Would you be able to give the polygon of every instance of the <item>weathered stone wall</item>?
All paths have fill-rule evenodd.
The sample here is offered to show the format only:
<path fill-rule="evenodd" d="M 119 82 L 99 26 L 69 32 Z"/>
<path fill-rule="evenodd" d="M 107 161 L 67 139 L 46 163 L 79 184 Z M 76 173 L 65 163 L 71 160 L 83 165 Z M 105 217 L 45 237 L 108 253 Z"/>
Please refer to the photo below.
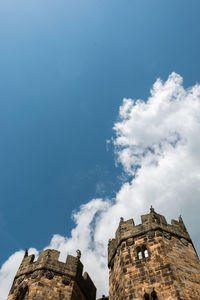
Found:
<path fill-rule="evenodd" d="M 164 248 L 165 246 L 166 259 L 171 267 L 175 279 L 174 283 L 176 290 L 179 295 L 180 299 L 200 299 L 200 263 L 192 244 L 183 239 L 175 238 L 170 239 L 172 240 L 165 239 Z"/>
<path fill-rule="evenodd" d="M 109 243 L 109 266 L 110 270 L 109 281 L 109 300 L 125 300 L 134 299 L 138 300 L 144 299 L 145 292 L 149 296 L 156 291 L 158 300 L 189 299 L 200 300 L 200 263 L 188 234 L 180 218 L 179 222 L 173 221 L 171 225 L 167 224 L 163 216 L 156 214 L 157 221 L 154 223 L 155 214 L 153 210 L 149 215 L 142 216 L 143 223 L 137 226 L 137 230 L 134 231 L 134 222 L 128 219 L 128 224 L 121 219 L 119 227 L 116 233 L 116 238 Z M 132 234 L 137 231 L 137 234 Z M 166 232 L 164 229 L 168 229 Z M 139 232 L 138 227 L 141 231 Z"/>
<path fill-rule="evenodd" d="M 55 250 L 46 250 L 41 252 L 36 262 L 34 262 L 34 255 L 25 256 L 20 266 L 15 278 L 8 297 L 7 300 L 20 300 L 24 299 L 28 300 L 32 299 L 37 300 L 44 300 L 48 299 L 61 300 L 59 299 L 68 300 L 96 300 L 96 289 L 88 274 L 86 272 L 82 277 L 83 266 L 78 257 L 74 257 L 69 254 L 65 263 L 58 261 L 59 252 Z"/>
<path fill-rule="evenodd" d="M 18 296 L 20 300 L 21 293 L 22 295 L 24 288 L 25 290 L 23 299 L 28 299 L 26 300 L 32 299 L 36 300 L 49 299 L 62 300 L 60 299 L 67 300 L 71 300 L 71 299 L 75 300 L 79 299 L 82 300 L 86 300 L 85 296 L 82 293 L 74 280 L 70 280 L 69 282 L 63 282 L 62 275 L 58 274 L 54 274 L 54 278 L 47 278 L 49 274 L 48 271 L 37 271 L 31 274 L 24 277 L 23 275 L 16 279 L 10 292 L 8 299 L 9 300 L 17 299 Z M 23 282 L 19 281 L 23 280 Z M 27 291 L 26 290 L 28 286 Z"/>
<path fill-rule="evenodd" d="M 116 232 L 115 238 L 109 241 L 108 248 L 109 284 L 109 297 L 102 296 L 101 300 L 129 300 L 133 299 L 138 300 L 144 299 L 173 300 L 200 300 L 200 263 L 190 237 L 180 216 L 178 221 L 172 220 L 171 224 L 167 223 L 164 217 L 158 214 L 151 208 L 150 213 L 141 217 L 142 223 L 135 226 L 133 219 L 125 221 L 121 218 L 119 226 Z M 96 300 L 96 289 L 92 281 L 87 273 L 82 274 L 83 270 L 83 266 L 80 260 L 80 251 L 77 252 L 77 257 L 68 255 L 65 263 L 58 261 L 59 256 L 59 252 L 55 250 L 46 250 L 41 252 L 36 262 L 33 255 L 28 256 L 27 251 L 16 275 L 7 300 L 73 300 Z"/>

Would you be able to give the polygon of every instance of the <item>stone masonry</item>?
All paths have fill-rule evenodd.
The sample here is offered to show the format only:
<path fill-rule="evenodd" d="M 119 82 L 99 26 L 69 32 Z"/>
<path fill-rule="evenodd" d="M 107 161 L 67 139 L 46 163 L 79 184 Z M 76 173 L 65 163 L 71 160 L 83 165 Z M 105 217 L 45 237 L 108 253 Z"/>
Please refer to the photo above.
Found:
<path fill-rule="evenodd" d="M 200 262 L 190 237 L 181 217 L 177 221 L 172 219 L 171 224 L 167 223 L 165 217 L 155 212 L 151 206 L 150 213 L 141 216 L 141 224 L 135 226 L 133 219 L 125 221 L 121 218 L 114 239 L 109 240 L 108 247 L 109 289 L 109 296 L 103 295 L 100 300 L 176 300 L 200 300 Z M 15 278 L 9 294 L 7 300 L 96 300 L 96 288 L 87 273 L 82 274 L 83 270 L 83 266 L 80 260 L 81 254 L 77 249 L 77 257 L 68 255 L 65 263 L 58 261 L 59 256 L 59 252 L 55 250 L 46 250 L 41 252 L 37 260 L 34 262 L 34 255 L 29 255 L 27 250 Z"/>
<path fill-rule="evenodd" d="M 55 250 L 46 250 L 41 252 L 37 260 L 34 263 L 34 255 L 28 256 L 28 252 L 26 250 L 24 258 L 15 277 L 14 281 L 9 294 L 7 300 L 58 300 L 96 300 L 96 288 L 93 283 L 88 274 L 86 272 L 82 277 L 83 266 L 80 260 L 80 251 L 78 251 L 77 257 L 69 255 L 67 257 L 66 263 L 58 261 L 59 256 L 59 252 Z"/>
<path fill-rule="evenodd" d="M 119 226 L 116 232 L 115 239 L 109 240 L 108 249 L 109 285 L 109 300 L 129 300 L 134 299 L 136 300 L 147 299 L 171 300 L 175 299 L 183 300 L 200 300 L 200 264 L 197 254 L 181 217 L 180 216 L 178 221 L 173 220 L 168 225 L 164 216 L 157 214 L 152 207 L 150 213 L 146 215 L 141 216 L 142 224 L 135 226 L 133 219 L 125 221 L 121 218 Z"/>

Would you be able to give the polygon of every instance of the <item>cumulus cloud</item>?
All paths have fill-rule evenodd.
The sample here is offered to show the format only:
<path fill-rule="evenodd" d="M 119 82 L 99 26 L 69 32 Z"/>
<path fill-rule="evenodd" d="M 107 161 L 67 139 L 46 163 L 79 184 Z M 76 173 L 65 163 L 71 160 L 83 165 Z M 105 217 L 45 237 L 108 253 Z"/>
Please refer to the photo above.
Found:
<path fill-rule="evenodd" d="M 124 171 L 128 176 L 127 182 L 123 183 L 114 200 L 102 199 L 94 199 L 82 206 L 74 215 L 75 227 L 71 233 L 71 237 L 63 237 L 59 235 L 54 235 L 48 247 L 54 248 L 61 251 L 61 260 L 65 257 L 67 253 L 75 253 L 76 248 L 82 250 L 82 260 L 87 270 L 97 286 L 99 295 L 106 293 L 108 286 L 108 272 L 106 268 L 107 252 L 107 240 L 113 237 L 121 215 L 125 218 L 134 218 L 136 222 L 140 221 L 139 216 L 149 210 L 150 205 L 169 219 L 176 218 L 181 213 L 196 245 L 200 237 L 199 228 L 200 223 L 198 214 L 200 206 L 199 202 L 200 186 L 200 86 L 196 85 L 187 89 L 183 88 L 182 78 L 178 74 L 172 73 L 165 83 L 158 79 L 151 89 L 150 96 L 146 101 L 142 100 L 124 99 L 119 111 L 119 119 L 114 125 L 115 135 L 113 139 L 117 162 L 122 164 Z M 0 276 L 7 282 L 12 279 L 17 268 L 12 268 L 12 259 L 11 258 L 1 267 Z M 19 260 L 21 252 L 13 254 L 13 259 Z M 2 289 L 2 280 L 0 280 L 0 289 Z M 6 283 L 6 289 L 10 286 Z"/>
<path fill-rule="evenodd" d="M 155 83 L 151 91 L 151 95 L 146 102 L 139 100 L 124 99 L 123 104 L 120 108 L 120 121 L 113 126 L 116 133 L 115 144 L 118 162 L 122 163 L 124 170 L 134 177 L 130 182 L 125 184 L 121 189 L 117 197 L 118 201 L 124 203 L 129 199 L 129 202 L 125 206 L 133 209 L 136 203 L 140 212 L 152 204 L 163 213 L 169 217 L 173 217 L 182 212 L 188 224 L 193 225 L 193 233 L 196 234 L 196 229 L 198 218 L 200 183 L 200 141 L 199 137 L 200 127 L 200 86 L 196 85 L 186 90 L 182 84 L 182 78 L 178 74 L 172 73 L 164 84 L 159 78 Z"/>
<path fill-rule="evenodd" d="M 105 244 L 100 241 L 95 240 L 96 236 L 96 232 L 98 225 L 98 221 L 102 219 L 102 215 L 108 210 L 111 204 L 107 201 L 100 199 L 94 199 L 86 204 L 81 206 L 79 211 L 73 215 L 74 220 L 76 225 L 74 229 L 72 230 L 70 238 L 66 238 L 59 235 L 54 235 L 49 246 L 47 248 L 57 249 L 61 251 L 60 260 L 65 260 L 67 253 L 75 254 L 75 249 L 80 249 L 82 253 L 81 259 L 87 271 L 95 282 L 96 286 L 100 286 L 101 290 L 107 288 L 103 285 L 105 285 L 105 277 L 107 278 L 106 262 L 106 258 Z"/>

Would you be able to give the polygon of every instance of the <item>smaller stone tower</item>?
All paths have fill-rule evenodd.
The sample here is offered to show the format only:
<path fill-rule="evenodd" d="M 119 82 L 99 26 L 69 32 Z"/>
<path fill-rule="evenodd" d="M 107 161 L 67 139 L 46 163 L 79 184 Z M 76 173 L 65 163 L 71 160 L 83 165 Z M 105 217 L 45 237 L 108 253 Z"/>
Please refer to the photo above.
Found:
<path fill-rule="evenodd" d="M 135 226 L 133 219 L 125 221 L 122 217 L 114 239 L 109 240 L 108 249 L 109 285 L 109 300 L 129 300 L 133 299 L 138 300 L 176 300 L 200 300 L 200 263 L 195 249 L 181 217 L 180 216 L 178 221 L 172 219 L 171 224 L 167 223 L 165 217 L 155 212 L 152 206 L 149 214 L 141 216 L 142 224 Z"/>
<path fill-rule="evenodd" d="M 96 300 L 96 288 L 86 271 L 82 277 L 83 266 L 80 260 L 81 253 L 77 249 L 77 257 L 68 255 L 65 263 L 58 261 L 60 252 L 55 250 L 46 250 L 40 253 L 38 259 L 34 263 L 34 255 L 28 255 L 28 251 L 26 249 L 25 255 L 14 279 L 14 281 L 9 294 L 7 300 L 55 300 Z"/>

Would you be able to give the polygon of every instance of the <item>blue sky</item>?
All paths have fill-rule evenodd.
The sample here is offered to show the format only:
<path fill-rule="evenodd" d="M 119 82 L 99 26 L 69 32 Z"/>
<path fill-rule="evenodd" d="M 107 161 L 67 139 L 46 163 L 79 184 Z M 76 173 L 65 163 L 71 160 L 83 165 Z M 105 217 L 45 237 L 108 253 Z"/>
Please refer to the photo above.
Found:
<path fill-rule="evenodd" d="M 107 197 L 112 198 L 121 186 L 121 166 L 115 167 L 113 149 L 111 145 L 108 150 L 105 142 L 113 136 L 113 126 L 118 117 L 118 111 L 124 97 L 147 99 L 152 85 L 159 76 L 165 81 L 173 70 L 184 78 L 184 86 L 188 87 L 200 81 L 199 57 L 200 49 L 200 21 L 199 16 L 200 4 L 199 0 L 127 0 L 123 1 L 115 0 L 33 0 L 0 0 L 0 187 L 0 226 L 1 252 L 0 263 L 4 262 L 13 252 L 28 247 L 34 247 L 40 250 L 48 244 L 53 234 L 69 235 L 74 224 L 71 218 L 72 211 L 78 210 L 80 205 L 95 197 Z"/>

